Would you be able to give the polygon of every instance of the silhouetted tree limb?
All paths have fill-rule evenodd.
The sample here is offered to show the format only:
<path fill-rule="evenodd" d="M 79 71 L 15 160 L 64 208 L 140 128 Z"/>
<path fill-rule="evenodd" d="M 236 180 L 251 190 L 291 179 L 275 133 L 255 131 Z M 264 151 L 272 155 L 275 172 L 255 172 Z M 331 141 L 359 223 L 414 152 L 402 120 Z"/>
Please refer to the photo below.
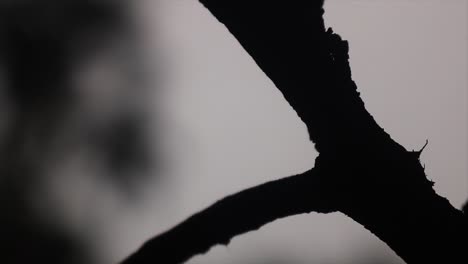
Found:
<path fill-rule="evenodd" d="M 328 197 L 331 193 L 326 190 L 320 168 L 316 168 L 303 173 L 263 184 L 224 198 L 206 209 L 194 215 L 170 230 L 147 242 L 141 249 L 126 260 L 123 264 L 138 263 L 183 263 L 194 255 L 207 252 L 213 246 L 219 244 L 227 245 L 234 236 L 258 229 L 264 225 L 280 218 L 298 214 L 313 212 L 327 213 L 333 211 L 333 205 Z"/>
<path fill-rule="evenodd" d="M 220 22 L 224 24 L 281 92 L 307 126 L 310 137 L 320 154 L 314 170 L 320 169 L 319 175 L 310 175 L 310 182 L 319 181 L 321 188 L 320 195 L 305 196 L 304 186 L 313 194 L 317 185 L 285 185 L 295 177 L 271 183 L 278 186 L 277 191 L 283 193 L 300 193 L 291 199 L 286 196 L 280 197 L 270 192 L 257 196 L 268 184 L 231 196 L 189 219 L 170 231 L 150 241 L 124 263 L 179 263 L 189 258 L 189 252 L 195 254 L 206 251 L 209 247 L 219 243 L 226 243 L 234 236 L 256 228 L 275 219 L 312 210 L 309 204 L 327 204 L 331 206 L 317 210 L 323 212 L 340 211 L 355 220 L 387 244 L 407 263 L 464 263 L 465 255 L 464 248 L 468 243 L 468 222 L 465 215 L 454 207 L 444 198 L 437 195 L 433 189 L 433 183 L 427 179 L 419 160 L 420 152 L 409 152 L 396 142 L 380 127 L 366 110 L 352 79 L 348 59 L 348 44 L 330 30 L 324 30 L 322 1 L 278 1 L 200 0 Z M 268 205 L 264 210 L 272 209 L 278 205 L 281 209 L 265 212 L 259 211 L 263 216 L 252 216 L 240 209 L 252 203 L 261 207 L 264 200 L 277 203 L 272 207 Z M 202 241 L 212 231 L 200 228 L 212 223 L 218 223 L 211 227 L 216 230 L 216 239 L 198 244 L 193 241 Z M 236 212 L 219 219 L 211 214 L 217 212 Z M 169 249 L 173 255 L 172 262 L 163 258 Z M 289 204 L 292 208 L 283 208 Z"/>

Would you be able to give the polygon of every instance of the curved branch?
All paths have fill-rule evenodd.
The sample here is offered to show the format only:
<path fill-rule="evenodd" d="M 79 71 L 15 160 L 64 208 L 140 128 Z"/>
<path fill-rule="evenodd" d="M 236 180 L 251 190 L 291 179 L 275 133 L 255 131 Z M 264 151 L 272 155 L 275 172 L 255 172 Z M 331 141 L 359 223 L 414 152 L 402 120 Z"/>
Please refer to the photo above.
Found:
<path fill-rule="evenodd" d="M 282 93 L 307 126 L 310 136 L 320 154 L 313 171 L 259 186 L 222 200 L 211 207 L 193 216 L 175 228 L 150 241 L 124 263 L 181 263 L 192 255 L 204 252 L 215 244 L 226 244 L 233 236 L 256 229 L 262 225 L 284 216 L 313 211 L 324 212 L 340 211 L 355 220 L 387 244 L 408 263 L 462 263 L 466 259 L 464 247 L 468 242 L 468 223 L 466 216 L 433 190 L 433 183 L 428 180 L 420 163 L 418 155 L 407 151 L 386 133 L 366 110 L 352 79 L 348 61 L 348 45 L 340 37 L 324 27 L 322 1 L 298 0 L 278 1 L 200 0 L 225 25 Z"/>
<path fill-rule="evenodd" d="M 347 43 L 331 31 L 325 31 L 322 1 L 297 0 L 289 1 L 276 1 L 200 0 L 234 36 L 281 92 L 307 126 L 310 137 L 323 159 L 322 167 L 327 168 L 328 181 L 341 198 L 337 198 L 339 211 L 344 213 L 373 233 L 388 245 L 408 263 L 455 263 L 466 258 L 463 247 L 468 243 L 468 223 L 464 214 L 452 206 L 449 202 L 434 191 L 432 183 L 427 178 L 416 154 L 407 151 L 384 131 L 367 111 L 351 76 Z"/>
<path fill-rule="evenodd" d="M 333 211 L 331 201 L 328 197 L 329 193 L 321 181 L 320 169 L 316 168 L 301 174 L 273 181 L 248 189 L 222 199 L 206 209 L 194 215 L 170 230 L 152 239 L 146 243 L 136 252 L 121 264 L 159 263 L 170 264 L 182 263 L 197 254 L 205 253 L 213 246 L 220 244 L 227 245 L 232 238 L 238 235 L 255 230 L 266 224 L 281 218 L 293 215 L 312 212 L 327 213 Z"/>

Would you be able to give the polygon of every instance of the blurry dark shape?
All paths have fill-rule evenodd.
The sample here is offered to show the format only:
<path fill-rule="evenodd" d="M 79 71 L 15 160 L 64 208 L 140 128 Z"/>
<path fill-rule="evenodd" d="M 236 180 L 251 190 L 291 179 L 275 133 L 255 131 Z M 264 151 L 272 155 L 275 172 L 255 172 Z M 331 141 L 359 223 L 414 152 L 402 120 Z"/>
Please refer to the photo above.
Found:
<path fill-rule="evenodd" d="M 5 98 L 1 98 L 5 104 L 0 105 L 0 111 L 9 118 L 0 135 L 0 245 L 2 252 L 0 263 L 10 264 L 19 263 L 67 263 L 71 264 L 94 263 L 88 246 L 80 236 L 70 231 L 68 227 L 42 209 L 48 207 L 46 199 L 36 190 L 49 181 L 48 168 L 57 164 L 67 155 L 73 155 L 83 142 L 91 145 L 85 148 L 104 154 L 104 165 L 110 168 L 109 175 L 120 175 L 115 178 L 102 175 L 108 181 L 129 182 L 121 177 L 135 177 L 133 173 L 119 173 L 127 170 L 132 166 L 137 167 L 143 164 L 145 149 L 141 123 L 145 120 L 135 115 L 115 121 L 88 121 L 79 114 L 87 107 L 79 104 L 96 98 L 82 98 L 73 81 L 78 65 L 93 58 L 97 52 L 116 39 L 108 36 L 122 36 L 131 35 L 132 26 L 125 1 L 113 0 L 23 0 L 15 1 L 0 1 L 0 69 L 6 80 L 0 92 Z M 129 85 L 130 93 L 139 91 Z M 126 184 L 118 184 L 124 190 Z M 117 115 L 126 112 L 122 109 Z M 97 131 L 94 135 L 88 131 Z"/>
<path fill-rule="evenodd" d="M 138 195 L 133 191 L 138 191 L 138 187 L 141 182 L 141 178 L 131 176 L 134 175 L 144 174 L 151 169 L 151 154 L 148 149 L 146 139 L 144 123 L 138 117 L 131 116 L 125 116 L 113 122 L 105 128 L 96 130 L 93 135 L 89 136 L 90 141 L 90 145 L 98 155 L 104 166 L 108 169 L 108 173 L 104 174 L 109 176 L 112 183 L 116 184 L 116 186 L 127 191 L 131 194 Z"/>
<path fill-rule="evenodd" d="M 72 264 L 91 263 L 95 263 L 90 259 L 90 254 L 80 238 L 75 236 L 61 223 L 51 223 L 43 220 L 49 216 L 40 215 L 32 200 L 34 184 L 38 184 L 37 174 L 34 174 L 19 164 L 12 163 L 7 166 L 2 166 L 2 175 L 0 189 L 0 246 L 2 249 L 1 263 L 9 264 L 32 263 L 40 262 L 49 263 L 68 263 Z"/>
<path fill-rule="evenodd" d="M 117 5 L 118 1 L 71 1 L 48 0 L 44 1 L 21 1 L 1 4 L 2 42 L 2 59 L 6 66 L 9 83 L 9 96 L 19 110 L 34 110 L 38 107 L 47 107 L 47 104 L 53 104 L 52 108 L 68 102 L 62 102 L 72 94 L 65 88 L 70 72 L 70 64 L 76 56 L 80 56 L 81 50 L 74 50 L 74 42 L 91 32 L 99 32 L 112 30 L 117 27 L 121 27 L 123 22 L 123 16 L 121 8 Z"/>
<path fill-rule="evenodd" d="M 0 41 L 1 63 L 4 67 L 6 79 L 5 94 L 9 103 L 12 117 L 5 140 L 9 146 L 5 148 L 7 153 L 23 152 L 27 141 L 31 141 L 35 149 L 40 153 L 40 157 L 45 154 L 45 150 L 50 150 L 51 141 L 57 136 L 70 114 L 77 106 L 76 91 L 72 89 L 71 78 L 73 67 L 78 61 L 90 56 L 100 40 L 94 40 L 110 31 L 124 30 L 126 20 L 120 2 L 115 1 L 43 0 L 45 1 L 10 1 L 0 4 Z"/>
<path fill-rule="evenodd" d="M 93 263 L 83 243 L 71 234 L 65 229 L 57 226 L 53 226 L 37 221 L 36 216 L 27 214 L 29 210 L 23 211 L 24 208 L 11 210 L 7 211 L 2 207 L 2 218 L 7 214 L 13 219 L 2 219 L 2 237 L 0 241 L 0 245 L 2 249 L 2 256 L 0 261 L 7 264 L 20 263 L 34 263 L 38 262 L 51 263 L 69 263 L 73 264 L 88 263 Z M 2 200 L 2 203 L 6 202 Z"/>

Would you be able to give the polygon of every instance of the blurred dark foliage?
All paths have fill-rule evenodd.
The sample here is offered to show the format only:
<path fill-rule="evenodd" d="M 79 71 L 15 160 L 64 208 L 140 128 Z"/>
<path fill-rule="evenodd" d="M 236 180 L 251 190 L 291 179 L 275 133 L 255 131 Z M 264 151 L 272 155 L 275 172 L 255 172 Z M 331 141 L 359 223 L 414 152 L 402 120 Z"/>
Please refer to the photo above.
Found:
<path fill-rule="evenodd" d="M 1 48 L 2 60 L 5 65 L 9 82 L 8 94 L 16 107 L 21 111 L 28 111 L 49 105 L 55 107 L 69 103 L 63 100 L 70 97 L 69 90 L 63 88 L 68 80 L 70 71 L 70 62 L 75 61 L 75 57 L 83 56 L 82 52 L 87 49 L 74 45 L 87 34 L 112 30 L 119 27 L 124 23 L 122 11 L 116 1 L 96 1 L 46 0 L 44 1 L 16 1 L 2 4 L 0 13 L 1 25 Z"/>
<path fill-rule="evenodd" d="M 76 112 L 79 94 L 73 89 L 72 80 L 74 65 L 85 58 L 93 55 L 100 42 L 107 41 L 101 36 L 117 34 L 128 29 L 129 23 L 126 11 L 122 1 L 80 0 L 2 0 L 0 4 L 0 66 L 6 81 L 0 86 L 3 103 L 0 107 L 6 124 L 0 136 L 0 246 L 2 254 L 0 263 L 93 263 L 83 242 L 72 234 L 63 224 L 44 219 L 36 207 L 38 197 L 34 193 L 35 188 L 47 180 L 47 164 L 61 152 L 56 150 L 62 147 L 56 145 L 57 139 L 67 132 L 64 124 L 71 123 L 72 113 Z M 92 129 L 85 141 L 91 150 L 100 155 L 105 166 L 109 168 L 109 175 L 118 175 L 109 179 L 124 188 L 130 181 L 131 173 L 118 173 L 142 165 L 145 159 L 142 118 L 132 114 L 107 123 L 104 128 Z"/>

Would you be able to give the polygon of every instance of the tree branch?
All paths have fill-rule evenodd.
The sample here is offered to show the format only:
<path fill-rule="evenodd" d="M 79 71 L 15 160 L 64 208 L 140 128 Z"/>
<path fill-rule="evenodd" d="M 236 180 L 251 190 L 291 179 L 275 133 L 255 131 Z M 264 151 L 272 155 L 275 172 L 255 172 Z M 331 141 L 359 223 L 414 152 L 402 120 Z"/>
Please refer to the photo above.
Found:
<path fill-rule="evenodd" d="M 324 31 L 322 1 L 295 0 L 287 1 L 200 0 L 219 21 L 223 23 L 277 87 L 307 126 L 311 140 L 315 143 L 320 155 L 316 162 L 314 171 L 321 169 L 317 177 L 286 178 L 231 196 L 189 219 L 172 230 L 151 241 L 124 263 L 179 263 L 189 258 L 191 254 L 204 252 L 214 244 L 227 243 L 233 236 L 259 227 L 280 217 L 316 210 L 320 212 L 340 211 L 352 218 L 389 245 L 406 263 L 462 263 L 466 259 L 464 246 L 468 245 L 468 222 L 466 216 L 433 190 L 433 183 L 427 179 L 417 155 L 407 151 L 386 133 L 366 110 L 352 78 L 348 60 L 348 44 L 330 30 Z M 310 178 L 315 184 L 298 184 Z M 220 222 L 226 225 L 211 225 Z"/>
<path fill-rule="evenodd" d="M 347 43 L 343 43 L 338 36 L 326 31 L 323 19 L 322 1 L 299 0 L 287 1 L 275 1 L 259 0 L 249 1 L 227 0 L 199 0 L 203 5 L 233 34 L 242 46 L 282 93 L 307 126 L 310 138 L 315 144 L 316 149 L 322 154 L 339 152 L 350 147 L 362 147 L 362 142 L 370 142 L 365 145 L 371 147 L 391 139 L 378 125 L 366 110 L 353 81 L 347 60 Z"/>
<path fill-rule="evenodd" d="M 234 236 L 258 229 L 262 226 L 283 217 L 299 214 L 313 212 L 327 213 L 333 211 L 333 206 L 328 198 L 329 193 L 322 182 L 323 175 L 319 175 L 321 170 L 316 168 L 301 174 L 266 183 L 224 198 L 206 209 L 194 215 L 170 230 L 152 239 L 143 245 L 138 251 L 128 258 L 121 264 L 152 263 L 161 263 L 170 264 L 183 263 L 194 255 L 207 252 L 213 246 L 218 244 L 227 245 Z"/>
<path fill-rule="evenodd" d="M 444 198 L 437 195 L 433 189 L 433 182 L 428 180 L 416 154 L 407 151 L 386 133 L 366 110 L 351 76 L 347 43 L 331 31 L 324 31 L 322 1 L 297 0 L 288 2 L 280 1 L 270 1 L 200 0 L 204 5 L 224 24 L 279 89 L 307 126 L 311 140 L 315 143 L 323 161 L 322 168 L 327 168 L 328 180 L 337 197 L 339 210 L 354 219 L 385 242 L 408 263 L 433 263 L 456 262 L 466 258 L 463 247 L 468 243 L 468 223 L 464 214 L 455 208 Z"/>

